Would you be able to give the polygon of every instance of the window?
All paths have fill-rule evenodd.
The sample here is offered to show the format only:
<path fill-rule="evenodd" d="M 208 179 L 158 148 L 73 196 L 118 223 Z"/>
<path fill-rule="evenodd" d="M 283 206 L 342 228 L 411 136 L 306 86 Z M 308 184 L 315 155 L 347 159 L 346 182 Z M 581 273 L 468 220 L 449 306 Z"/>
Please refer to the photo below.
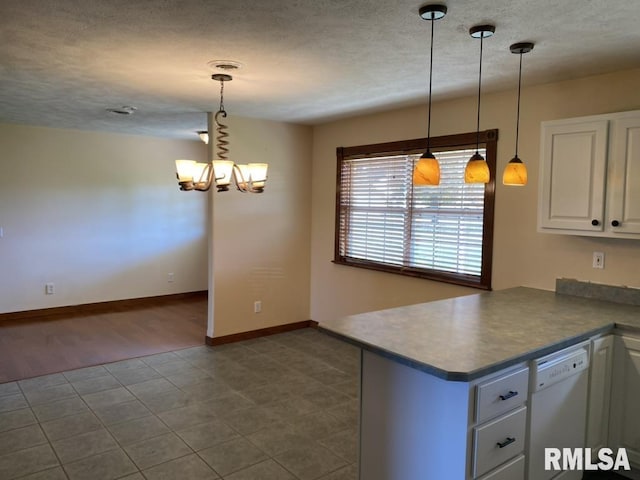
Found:
<path fill-rule="evenodd" d="M 425 149 L 426 139 L 351 147 L 338 147 L 335 254 L 334 263 L 379 270 L 486 289 L 491 289 L 491 273 L 497 130 L 480 131 L 481 153 L 487 160 L 491 173 L 491 182 L 487 184 L 464 184 L 464 169 L 469 158 L 475 151 L 476 133 L 431 138 L 431 148 L 439 160 L 441 168 L 441 181 L 439 187 L 412 186 L 412 173 L 415 164 Z"/>

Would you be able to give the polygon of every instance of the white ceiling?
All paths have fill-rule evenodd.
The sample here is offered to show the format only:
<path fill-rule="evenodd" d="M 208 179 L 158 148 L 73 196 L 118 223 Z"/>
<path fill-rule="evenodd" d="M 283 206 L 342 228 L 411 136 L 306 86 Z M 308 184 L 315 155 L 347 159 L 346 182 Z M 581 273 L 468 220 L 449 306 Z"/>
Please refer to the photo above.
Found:
<path fill-rule="evenodd" d="M 195 131 L 207 128 L 204 112 L 218 109 L 219 84 L 211 80 L 210 60 L 229 59 L 245 64 L 225 87 L 225 106 L 228 114 L 311 124 L 355 114 L 426 102 L 427 94 L 430 23 L 419 18 L 417 9 L 426 2 L 408 0 L 0 0 L 0 122 L 121 132 L 180 138 L 195 138 Z M 435 23 L 433 101 L 477 92 L 479 41 L 468 36 L 469 27 L 487 22 L 496 25 L 496 35 L 484 41 L 483 92 L 517 87 L 518 57 L 509 52 L 509 44 L 521 41 L 534 41 L 535 49 L 524 57 L 524 85 L 544 83 L 640 66 L 640 0 L 447 0 L 448 15 Z M 132 116 L 108 114 L 105 108 L 132 105 L 139 110 Z"/>

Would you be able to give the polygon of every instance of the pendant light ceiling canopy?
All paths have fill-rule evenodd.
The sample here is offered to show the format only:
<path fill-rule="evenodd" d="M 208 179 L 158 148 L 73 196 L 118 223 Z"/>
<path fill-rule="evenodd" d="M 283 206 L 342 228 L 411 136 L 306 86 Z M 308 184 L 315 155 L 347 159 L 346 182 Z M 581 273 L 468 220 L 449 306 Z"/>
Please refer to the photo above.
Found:
<path fill-rule="evenodd" d="M 440 169 L 439 162 L 430 150 L 430 132 L 431 120 L 432 88 L 433 58 L 434 28 L 434 21 L 443 18 L 447 12 L 447 6 L 439 4 L 431 4 L 420 7 L 419 14 L 422 19 L 431 21 L 430 63 L 429 64 L 429 86 L 428 109 L 427 146 L 426 150 L 416 164 L 413 174 L 413 184 L 417 186 L 422 185 L 435 186 L 440 184 Z"/>
<path fill-rule="evenodd" d="M 420 7 L 419 12 L 420 17 L 425 20 L 438 20 L 442 18 L 446 15 L 447 11 L 447 6 L 440 4 L 431 4 Z"/>
<path fill-rule="evenodd" d="M 516 138 L 515 145 L 515 155 L 508 163 L 503 173 L 503 184 L 509 186 L 523 186 L 527 184 L 527 171 L 526 166 L 518 156 L 519 125 L 521 92 L 522 66 L 522 55 L 529 52 L 533 49 L 534 44 L 529 42 L 521 42 L 510 45 L 510 49 L 511 53 L 519 55 L 519 74 L 518 83 L 517 106 Z"/>
<path fill-rule="evenodd" d="M 465 171 L 465 183 L 488 183 L 490 180 L 490 173 L 488 165 L 485 160 L 479 152 L 480 124 L 480 110 L 481 90 L 482 68 L 483 39 L 490 37 L 495 33 L 495 26 L 491 25 L 480 25 L 472 27 L 469 31 L 471 37 L 480 39 L 480 55 L 479 70 L 478 91 L 477 114 L 476 139 L 476 151 L 467 164 Z"/>

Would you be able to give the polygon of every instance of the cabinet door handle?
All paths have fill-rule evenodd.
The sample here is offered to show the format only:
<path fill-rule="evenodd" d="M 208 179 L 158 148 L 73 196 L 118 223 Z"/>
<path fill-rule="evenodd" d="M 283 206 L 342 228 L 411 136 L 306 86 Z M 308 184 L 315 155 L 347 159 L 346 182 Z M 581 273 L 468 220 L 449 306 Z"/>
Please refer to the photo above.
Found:
<path fill-rule="evenodd" d="M 497 442 L 497 446 L 502 449 L 503 448 L 515 442 L 516 441 L 515 437 L 508 437 L 502 442 Z"/>
<path fill-rule="evenodd" d="M 595 219 L 593 219 L 591 223 L 594 226 L 598 226 L 600 224 L 599 220 Z"/>
<path fill-rule="evenodd" d="M 621 223 L 617 220 L 613 220 L 611 223 L 612 226 L 614 227 L 618 227 L 620 224 Z"/>
<path fill-rule="evenodd" d="M 509 391 L 508 393 L 504 395 L 500 395 L 499 398 L 503 401 L 518 395 L 518 392 L 516 391 Z"/>

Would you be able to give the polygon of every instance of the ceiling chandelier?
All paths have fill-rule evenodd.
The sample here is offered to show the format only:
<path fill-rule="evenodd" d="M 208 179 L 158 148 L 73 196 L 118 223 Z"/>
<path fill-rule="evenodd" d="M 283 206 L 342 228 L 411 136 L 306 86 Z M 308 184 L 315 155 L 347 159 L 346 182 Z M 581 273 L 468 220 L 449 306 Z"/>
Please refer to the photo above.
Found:
<path fill-rule="evenodd" d="M 232 76 L 227 74 L 213 74 L 212 79 L 220 82 L 220 106 L 215 115 L 216 145 L 218 158 L 207 163 L 200 163 L 193 160 L 185 160 L 181 159 L 175 161 L 179 186 L 181 191 L 208 191 L 214 182 L 218 191 L 228 191 L 233 177 L 237 189 L 242 192 L 255 193 L 263 193 L 267 177 L 268 164 L 262 163 L 237 164 L 228 159 L 228 126 L 220 121 L 228 115 L 224 108 L 224 83 L 232 80 Z M 199 132 L 204 142 L 203 134 L 207 134 L 205 143 L 209 142 L 210 132 Z"/>

